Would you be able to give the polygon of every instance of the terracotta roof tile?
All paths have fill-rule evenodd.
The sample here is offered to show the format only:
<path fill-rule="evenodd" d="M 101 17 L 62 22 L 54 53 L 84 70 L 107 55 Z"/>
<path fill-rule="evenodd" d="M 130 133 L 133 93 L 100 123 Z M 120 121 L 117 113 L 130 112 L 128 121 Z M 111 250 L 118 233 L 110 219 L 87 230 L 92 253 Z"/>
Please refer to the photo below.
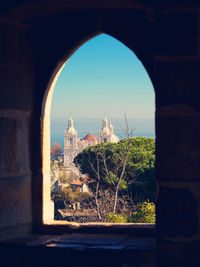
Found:
<path fill-rule="evenodd" d="M 83 185 L 83 182 L 79 180 L 76 181 L 70 184 L 73 185 Z"/>
<path fill-rule="evenodd" d="M 91 134 L 91 133 L 89 133 L 84 137 L 81 139 L 88 142 L 94 142 L 98 139 Z"/>
<path fill-rule="evenodd" d="M 87 184 L 88 184 L 94 181 L 94 179 L 93 181 L 90 177 L 86 176 L 83 176 L 85 177 L 81 177 L 80 180 L 86 183 Z"/>

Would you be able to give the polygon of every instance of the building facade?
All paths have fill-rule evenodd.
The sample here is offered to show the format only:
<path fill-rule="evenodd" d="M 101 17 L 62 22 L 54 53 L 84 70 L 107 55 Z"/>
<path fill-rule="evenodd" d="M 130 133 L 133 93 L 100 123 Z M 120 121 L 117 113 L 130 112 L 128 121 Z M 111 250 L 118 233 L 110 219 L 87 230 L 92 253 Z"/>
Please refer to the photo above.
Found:
<path fill-rule="evenodd" d="M 89 146 L 96 145 L 100 143 L 111 142 L 115 143 L 119 141 L 118 137 L 114 134 L 114 130 L 112 124 L 108 124 L 108 120 L 107 120 L 106 116 L 105 116 L 102 123 L 102 127 L 99 133 L 99 138 L 94 137 L 90 132 L 86 136 L 81 139 L 78 138 L 77 130 L 75 130 L 73 120 L 71 116 L 69 120 L 68 121 L 68 127 L 64 132 L 64 167 L 71 168 L 73 169 L 75 167 L 73 162 L 76 155 L 83 151 L 83 150 Z"/>

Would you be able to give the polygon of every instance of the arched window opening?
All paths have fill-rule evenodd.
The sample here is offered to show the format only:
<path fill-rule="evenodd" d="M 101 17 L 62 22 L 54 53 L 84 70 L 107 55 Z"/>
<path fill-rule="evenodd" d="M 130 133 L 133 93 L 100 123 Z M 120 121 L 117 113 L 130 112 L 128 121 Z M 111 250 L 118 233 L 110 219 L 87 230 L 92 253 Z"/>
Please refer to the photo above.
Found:
<path fill-rule="evenodd" d="M 82 45 L 69 59 L 57 75 L 58 81 L 54 80 L 50 88 L 48 97 L 49 113 L 44 116 L 44 143 L 49 150 L 43 150 L 43 158 L 46 163 L 46 171 L 43 165 L 43 186 L 46 190 L 47 195 L 43 197 L 44 210 L 51 210 L 54 205 L 54 219 L 69 222 L 87 223 L 91 222 L 128 223 L 140 222 L 155 223 L 155 169 L 154 165 L 155 159 L 154 108 L 155 110 L 153 87 L 146 71 L 141 63 L 132 51 L 116 39 L 106 34 L 101 34 Z M 45 132 L 51 122 L 51 131 Z M 52 93 L 53 93 L 51 112 L 50 108 Z M 51 157 L 48 156 L 51 145 Z M 50 218 L 47 211 L 45 217 Z M 148 217 L 144 214 L 148 210 Z M 50 172 L 47 165 L 51 166 Z M 47 200 L 51 195 L 51 201 Z"/>

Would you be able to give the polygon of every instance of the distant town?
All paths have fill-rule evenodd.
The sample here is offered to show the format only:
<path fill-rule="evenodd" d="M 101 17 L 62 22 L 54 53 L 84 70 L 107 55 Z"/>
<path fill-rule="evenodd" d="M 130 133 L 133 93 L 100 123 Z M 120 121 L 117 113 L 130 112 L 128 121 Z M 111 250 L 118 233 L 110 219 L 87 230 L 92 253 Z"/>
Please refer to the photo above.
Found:
<path fill-rule="evenodd" d="M 149 222 L 154 224 L 155 220 L 155 206 L 153 202 L 155 198 L 155 178 L 154 172 L 155 150 L 155 144 L 153 138 L 139 137 L 132 138 L 128 132 L 126 138 L 121 140 L 115 135 L 112 123 L 104 116 L 103 122 L 97 138 L 91 132 L 82 138 L 78 138 L 78 133 L 74 126 L 74 122 L 72 117 L 69 118 L 67 128 L 64 132 L 64 152 L 59 144 L 55 142 L 51 149 L 51 194 L 55 207 L 55 219 L 80 222 L 96 222 L 94 221 L 120 222 L 124 223 L 137 221 L 136 215 L 138 210 L 142 205 L 151 212 Z"/>

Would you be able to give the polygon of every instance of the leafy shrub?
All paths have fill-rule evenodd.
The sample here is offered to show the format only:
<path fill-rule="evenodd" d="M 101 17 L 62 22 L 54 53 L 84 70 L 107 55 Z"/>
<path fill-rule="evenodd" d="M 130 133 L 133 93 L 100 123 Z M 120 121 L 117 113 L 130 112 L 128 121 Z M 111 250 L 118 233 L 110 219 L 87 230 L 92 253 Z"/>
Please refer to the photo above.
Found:
<path fill-rule="evenodd" d="M 127 223 L 127 216 L 125 216 L 121 214 L 115 214 L 111 212 L 109 213 L 108 214 L 106 218 L 106 221 L 112 223 Z"/>
<path fill-rule="evenodd" d="M 129 218 L 129 222 L 136 223 L 150 223 L 154 224 L 155 222 L 155 204 L 151 202 L 145 202 L 143 203 L 138 205 L 137 211 L 133 213 L 131 217 Z"/>
<path fill-rule="evenodd" d="M 70 203 L 77 202 L 77 201 L 80 202 L 84 200 L 87 200 L 91 198 L 89 194 L 86 192 L 80 192 L 80 188 L 78 188 L 74 191 L 70 188 L 63 188 L 62 190 L 62 194 L 63 194 L 65 199 L 69 201 Z"/>

